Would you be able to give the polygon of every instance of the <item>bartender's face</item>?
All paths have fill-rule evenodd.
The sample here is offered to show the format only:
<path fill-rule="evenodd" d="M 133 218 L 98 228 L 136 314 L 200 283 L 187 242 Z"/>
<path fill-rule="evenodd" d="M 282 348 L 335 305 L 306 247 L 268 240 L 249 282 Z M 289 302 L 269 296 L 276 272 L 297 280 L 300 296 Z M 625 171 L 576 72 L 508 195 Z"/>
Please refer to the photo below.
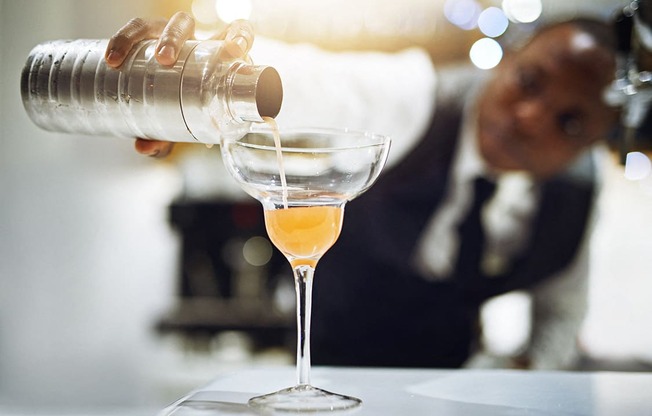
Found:
<path fill-rule="evenodd" d="M 478 136 L 480 152 L 490 166 L 498 170 L 525 170 L 540 178 L 547 177 L 562 170 L 588 146 L 603 138 L 615 119 L 615 112 L 604 104 L 602 96 L 604 89 L 614 77 L 615 65 L 613 56 L 588 35 L 569 25 L 563 25 L 548 30 L 536 37 L 520 51 L 509 57 L 497 68 L 495 77 L 489 82 L 478 103 Z"/>

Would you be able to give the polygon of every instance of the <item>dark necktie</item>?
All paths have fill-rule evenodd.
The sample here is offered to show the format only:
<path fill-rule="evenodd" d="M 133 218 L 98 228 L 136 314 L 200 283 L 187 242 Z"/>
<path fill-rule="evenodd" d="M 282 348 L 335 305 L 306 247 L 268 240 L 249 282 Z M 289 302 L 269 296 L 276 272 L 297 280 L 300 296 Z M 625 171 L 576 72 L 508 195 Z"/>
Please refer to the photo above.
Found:
<path fill-rule="evenodd" d="M 485 235 L 481 217 L 482 208 L 493 194 L 496 187 L 495 183 L 481 177 L 474 179 L 473 186 L 474 194 L 472 204 L 466 218 L 458 227 L 458 235 L 460 243 L 455 272 L 456 277 L 462 281 L 470 281 L 477 277 L 481 274 L 481 261 L 484 249 Z"/>

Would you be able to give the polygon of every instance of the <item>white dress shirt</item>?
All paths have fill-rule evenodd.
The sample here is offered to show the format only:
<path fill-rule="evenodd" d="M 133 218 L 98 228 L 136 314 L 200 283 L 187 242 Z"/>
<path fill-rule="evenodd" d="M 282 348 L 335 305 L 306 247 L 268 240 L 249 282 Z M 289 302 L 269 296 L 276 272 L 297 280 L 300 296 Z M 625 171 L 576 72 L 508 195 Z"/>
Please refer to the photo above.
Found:
<path fill-rule="evenodd" d="M 540 198 L 540 188 L 528 174 L 522 172 L 492 173 L 480 156 L 476 145 L 475 116 L 468 110 L 461 131 L 461 137 L 451 172 L 449 190 L 439 209 L 433 214 L 419 243 L 414 260 L 425 279 L 435 280 L 448 278 L 453 271 L 458 254 L 459 240 L 457 233 L 458 224 L 465 218 L 472 202 L 473 180 L 480 175 L 495 180 L 497 187 L 496 191 L 483 210 L 482 220 L 486 236 L 486 244 L 481 267 L 489 276 L 500 274 L 514 257 L 524 249 L 531 235 L 532 224 Z M 511 367 L 510 358 L 499 354 L 487 347 L 501 343 L 492 335 L 525 327 L 521 322 L 525 320 L 530 333 L 522 334 L 521 351 L 512 351 L 527 356 L 533 369 L 560 369 L 572 367 L 579 354 L 575 336 L 581 327 L 587 308 L 589 249 L 586 240 L 572 263 L 565 269 L 526 293 L 529 308 L 525 311 L 517 302 L 508 306 L 513 312 L 526 314 L 507 320 L 497 321 L 490 311 L 482 310 L 484 347 L 468 360 L 466 367 L 482 368 Z M 589 227 L 594 225 L 591 219 Z"/>
<path fill-rule="evenodd" d="M 495 193 L 482 211 L 482 221 L 485 229 L 486 243 L 482 266 L 483 270 L 491 276 L 501 273 L 512 259 L 523 249 L 530 236 L 531 223 L 540 197 L 538 187 L 528 174 L 520 172 L 511 172 L 498 175 L 492 173 L 478 153 L 475 130 L 475 116 L 466 117 L 461 130 L 461 138 L 452 169 L 448 193 L 439 209 L 432 217 L 418 245 L 417 256 L 414 260 L 426 279 L 445 279 L 452 273 L 458 254 L 459 241 L 457 233 L 458 224 L 465 219 L 473 198 L 473 180 L 479 176 L 494 180 L 497 186 Z"/>

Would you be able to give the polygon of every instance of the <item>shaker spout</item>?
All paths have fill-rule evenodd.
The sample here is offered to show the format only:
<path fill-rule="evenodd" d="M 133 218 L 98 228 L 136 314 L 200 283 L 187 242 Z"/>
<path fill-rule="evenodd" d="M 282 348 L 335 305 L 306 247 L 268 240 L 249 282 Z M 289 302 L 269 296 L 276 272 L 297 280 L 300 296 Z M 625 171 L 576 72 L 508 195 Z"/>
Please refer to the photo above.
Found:
<path fill-rule="evenodd" d="M 275 118 L 279 113 L 281 108 L 283 96 L 283 90 L 280 76 L 274 68 L 267 66 L 240 65 L 234 70 L 231 89 L 230 87 L 229 107 L 233 115 L 241 120 L 253 122 L 262 122 L 264 117 Z"/>

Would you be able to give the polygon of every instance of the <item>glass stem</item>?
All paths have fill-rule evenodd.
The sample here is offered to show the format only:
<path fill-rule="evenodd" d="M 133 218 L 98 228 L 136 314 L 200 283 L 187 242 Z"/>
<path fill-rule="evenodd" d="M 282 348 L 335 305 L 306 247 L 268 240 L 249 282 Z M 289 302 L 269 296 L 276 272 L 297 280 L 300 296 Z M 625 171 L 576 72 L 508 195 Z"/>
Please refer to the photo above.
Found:
<path fill-rule="evenodd" d="M 315 268 L 305 265 L 294 267 L 295 288 L 296 292 L 297 312 L 297 377 L 298 385 L 310 385 L 310 370 L 311 366 L 310 355 L 310 332 L 312 301 L 312 288 L 314 272 Z"/>

